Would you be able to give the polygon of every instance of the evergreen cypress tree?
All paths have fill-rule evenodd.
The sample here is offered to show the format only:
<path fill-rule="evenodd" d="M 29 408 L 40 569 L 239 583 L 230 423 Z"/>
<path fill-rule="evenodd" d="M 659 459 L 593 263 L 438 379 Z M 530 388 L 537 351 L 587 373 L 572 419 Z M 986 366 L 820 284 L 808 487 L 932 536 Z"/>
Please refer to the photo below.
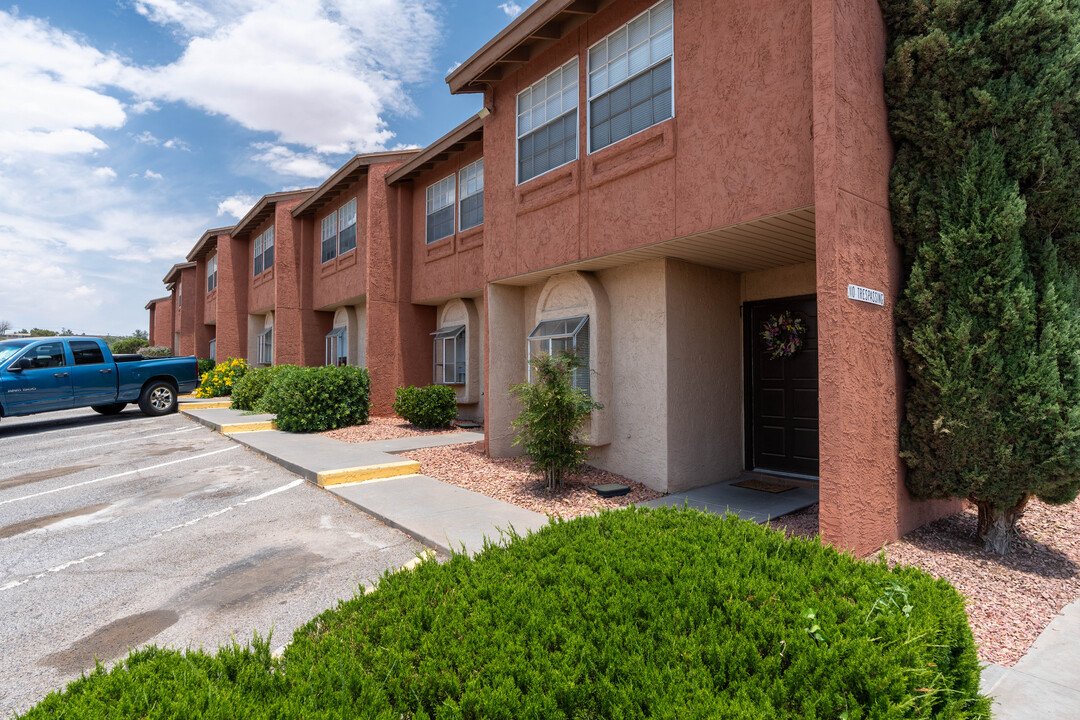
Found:
<path fill-rule="evenodd" d="M 889 33 L 886 87 L 890 126 L 897 152 L 891 179 L 891 201 L 895 234 L 904 251 L 906 282 L 897 310 L 898 331 L 909 378 L 901 440 L 909 489 L 919 498 L 965 497 L 979 509 L 979 535 L 987 549 L 1007 553 L 1019 515 L 1032 496 L 1057 504 L 1073 501 L 1080 490 L 1080 295 L 1077 283 L 1080 247 L 1080 0 L 881 0 Z"/>

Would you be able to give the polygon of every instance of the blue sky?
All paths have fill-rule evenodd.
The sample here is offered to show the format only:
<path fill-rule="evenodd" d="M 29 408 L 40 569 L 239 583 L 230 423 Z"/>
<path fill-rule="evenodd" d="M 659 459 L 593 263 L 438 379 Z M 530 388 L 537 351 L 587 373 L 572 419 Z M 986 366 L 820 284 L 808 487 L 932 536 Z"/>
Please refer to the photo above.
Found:
<path fill-rule="evenodd" d="M 480 108 L 479 95 L 450 96 L 444 76 L 511 21 L 528 2 L 479 0 L 35 0 L 19 5 L 0 5 L 0 194 L 0 317 L 18 329 L 36 327 L 117 334 L 147 327 L 146 301 L 164 294 L 161 278 L 207 228 L 230 225 L 264 193 L 317 185 L 354 153 L 428 144 Z"/>

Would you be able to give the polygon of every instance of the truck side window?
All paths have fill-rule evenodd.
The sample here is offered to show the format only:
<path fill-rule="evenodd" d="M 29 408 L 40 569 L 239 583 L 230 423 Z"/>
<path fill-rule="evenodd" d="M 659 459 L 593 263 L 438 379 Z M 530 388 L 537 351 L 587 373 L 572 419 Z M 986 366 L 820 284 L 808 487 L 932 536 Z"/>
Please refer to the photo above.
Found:
<path fill-rule="evenodd" d="M 46 368 L 61 367 L 65 365 L 65 358 L 62 343 L 48 343 L 33 348 L 25 355 L 32 360 L 34 368 Z"/>
<path fill-rule="evenodd" d="M 105 361 L 101 350 L 97 343 L 89 341 L 70 341 L 70 346 L 74 359 L 75 365 L 82 365 L 103 364 Z"/>

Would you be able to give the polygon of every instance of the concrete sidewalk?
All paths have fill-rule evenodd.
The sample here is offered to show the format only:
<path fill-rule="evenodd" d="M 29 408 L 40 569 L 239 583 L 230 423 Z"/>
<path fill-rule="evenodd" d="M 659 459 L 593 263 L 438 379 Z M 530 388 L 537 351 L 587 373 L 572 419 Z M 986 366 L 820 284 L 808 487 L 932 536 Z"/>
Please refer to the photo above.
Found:
<path fill-rule="evenodd" d="M 762 524 L 773 518 L 788 514 L 812 505 L 818 502 L 818 492 L 816 488 L 799 487 L 779 493 L 764 492 L 733 485 L 730 480 L 676 493 L 642 503 L 646 507 L 681 507 L 686 506 L 721 516 L 733 514 L 742 519 L 749 520 Z"/>
<path fill-rule="evenodd" d="M 984 693 L 993 696 L 994 702 L 992 710 L 995 720 L 1074 720 L 1080 717 L 1080 599 L 1068 606 L 1050 623 L 1027 653 L 1011 669 L 989 663 L 983 671 L 981 686 Z"/>

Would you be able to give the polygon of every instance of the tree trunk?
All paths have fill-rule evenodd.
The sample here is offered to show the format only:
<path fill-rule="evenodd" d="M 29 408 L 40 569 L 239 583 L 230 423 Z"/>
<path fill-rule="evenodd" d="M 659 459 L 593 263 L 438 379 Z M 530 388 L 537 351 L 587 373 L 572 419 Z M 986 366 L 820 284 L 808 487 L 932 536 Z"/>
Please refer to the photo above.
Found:
<path fill-rule="evenodd" d="M 1022 514 L 1031 496 L 1024 494 L 1016 505 L 1009 507 L 990 501 L 975 501 L 978 511 L 978 537 L 984 542 L 984 550 L 1006 555 L 1010 550 L 1013 538 L 1016 534 L 1015 524 Z"/>

